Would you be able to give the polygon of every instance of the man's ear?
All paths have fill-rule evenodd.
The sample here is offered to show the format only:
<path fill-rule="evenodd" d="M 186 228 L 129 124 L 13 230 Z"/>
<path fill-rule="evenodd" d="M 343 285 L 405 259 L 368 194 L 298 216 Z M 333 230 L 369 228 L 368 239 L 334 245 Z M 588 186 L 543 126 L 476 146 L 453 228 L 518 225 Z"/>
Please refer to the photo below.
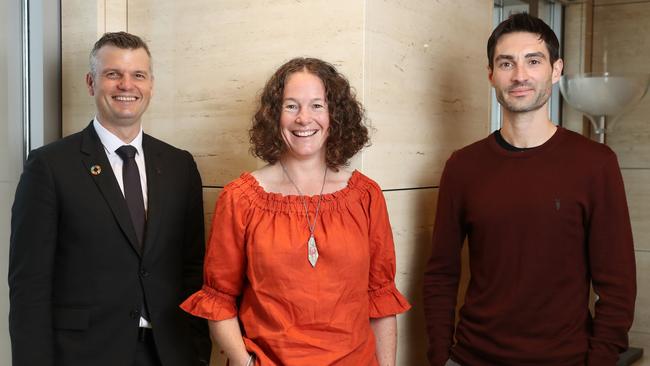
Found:
<path fill-rule="evenodd" d="M 557 59 L 553 65 L 552 78 L 552 82 L 554 83 L 558 82 L 561 77 L 563 69 L 563 60 L 561 59 Z"/>
<path fill-rule="evenodd" d="M 491 85 L 492 84 L 493 86 L 493 69 L 488 64 L 487 68 L 488 72 L 488 79 Z"/>
<path fill-rule="evenodd" d="M 90 96 L 94 96 L 94 78 L 91 72 L 90 72 L 86 74 L 86 85 L 88 89 L 88 92 Z"/>

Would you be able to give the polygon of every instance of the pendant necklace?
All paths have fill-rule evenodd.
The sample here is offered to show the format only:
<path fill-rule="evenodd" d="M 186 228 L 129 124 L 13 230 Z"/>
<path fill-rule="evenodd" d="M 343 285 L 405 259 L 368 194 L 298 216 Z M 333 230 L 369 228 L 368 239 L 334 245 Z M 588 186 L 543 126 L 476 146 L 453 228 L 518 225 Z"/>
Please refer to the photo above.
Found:
<path fill-rule="evenodd" d="M 313 224 L 310 221 L 307 204 L 304 196 L 297 185 L 290 176 L 287 170 L 281 161 L 278 160 L 286 176 L 298 192 L 300 198 L 305 212 L 310 236 L 308 240 L 308 262 L 315 268 L 319 255 L 314 235 L 314 233 L 321 204 L 324 187 L 326 181 L 327 169 L 327 165 L 325 168 L 324 177 L 315 212 Z"/>

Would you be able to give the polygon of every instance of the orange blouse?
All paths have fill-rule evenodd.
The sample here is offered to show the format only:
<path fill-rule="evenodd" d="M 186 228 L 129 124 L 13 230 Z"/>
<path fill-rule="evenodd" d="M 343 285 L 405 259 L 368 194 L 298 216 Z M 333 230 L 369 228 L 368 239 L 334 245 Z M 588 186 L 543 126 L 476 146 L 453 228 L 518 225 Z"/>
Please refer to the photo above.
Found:
<path fill-rule="evenodd" d="M 258 366 L 285 365 L 377 365 L 375 354 L 375 339 L 369 323 L 370 319 L 402 313 L 411 307 L 395 286 L 395 257 L 393 240 L 384 197 L 378 185 L 358 171 L 354 171 L 345 189 L 323 196 L 315 234 L 319 257 L 315 268 L 308 263 L 307 242 L 310 234 L 300 196 L 287 196 L 265 192 L 252 175 L 245 173 L 225 187 L 217 203 L 205 259 L 203 288 L 187 299 L 180 307 L 194 315 L 216 321 L 239 316 L 247 350 L 256 354 Z M 318 196 L 307 197 L 312 221 Z"/>

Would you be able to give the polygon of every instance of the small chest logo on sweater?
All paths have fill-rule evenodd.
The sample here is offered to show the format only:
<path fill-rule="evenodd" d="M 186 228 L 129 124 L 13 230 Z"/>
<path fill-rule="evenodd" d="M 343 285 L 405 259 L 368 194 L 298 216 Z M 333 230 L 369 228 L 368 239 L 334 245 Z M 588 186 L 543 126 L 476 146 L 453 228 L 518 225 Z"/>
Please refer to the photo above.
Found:
<path fill-rule="evenodd" d="M 555 198 L 554 201 L 556 211 L 559 211 L 561 207 L 561 200 L 559 198 Z"/>

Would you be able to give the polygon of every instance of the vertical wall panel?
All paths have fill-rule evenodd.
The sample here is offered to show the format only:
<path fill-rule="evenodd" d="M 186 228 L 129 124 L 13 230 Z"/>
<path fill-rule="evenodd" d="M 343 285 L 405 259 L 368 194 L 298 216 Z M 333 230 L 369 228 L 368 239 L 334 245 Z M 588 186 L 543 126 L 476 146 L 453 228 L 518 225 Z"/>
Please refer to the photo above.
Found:
<path fill-rule="evenodd" d="M 62 132 L 64 136 L 78 131 L 85 127 L 94 116 L 95 110 L 93 99 L 89 95 L 85 83 L 85 76 L 89 69 L 88 56 L 94 43 L 104 31 L 104 0 L 61 0 L 61 38 L 62 48 L 61 53 L 62 65 Z"/>
<path fill-rule="evenodd" d="M 104 0 L 105 27 L 104 31 L 109 32 L 124 31 L 128 31 L 127 16 L 127 10 L 128 0 Z"/>
<path fill-rule="evenodd" d="M 617 154 L 626 186 L 635 242 L 637 265 L 637 295 L 635 319 L 630 336 L 630 345 L 644 347 L 647 352 L 650 347 L 650 293 L 647 284 L 650 278 L 650 232 L 648 226 L 650 203 L 648 188 L 650 184 L 650 126 L 647 119 L 650 114 L 650 97 L 646 96 L 635 108 L 621 116 L 614 129 L 607 137 L 607 143 Z M 650 73 L 650 67 L 647 61 L 650 57 L 650 1 L 646 0 L 624 1 L 614 0 L 596 0 L 594 10 L 593 69 L 598 72 L 627 73 Z M 650 364 L 647 355 L 641 364 Z"/>
<path fill-rule="evenodd" d="M 650 169 L 623 169 L 622 173 L 625 184 L 627 198 L 633 231 L 635 248 L 638 250 L 650 251 Z"/>
<path fill-rule="evenodd" d="M 413 306 L 411 310 L 405 314 L 398 316 L 398 365 L 424 365 L 426 361 L 427 338 L 424 326 L 424 316 L 422 304 L 422 277 L 425 265 L 430 253 L 430 242 L 434 219 L 434 215 L 437 193 L 437 189 L 424 189 L 390 192 L 385 193 L 396 248 L 397 266 L 396 284 L 399 290 L 406 296 Z"/>
<path fill-rule="evenodd" d="M 650 286 L 646 285 L 650 282 L 650 255 L 650 251 L 636 251 L 637 277 L 637 298 L 634 323 L 631 330 L 635 332 L 644 334 L 650 337 Z M 650 347 L 650 344 L 639 344 L 646 348 Z"/>
<path fill-rule="evenodd" d="M 489 131 L 489 88 L 485 47 L 492 25 L 492 3 L 484 0 L 460 1 L 440 1 L 419 0 L 405 2 L 383 1 L 369 1 L 367 7 L 365 91 L 367 108 L 376 131 L 373 144 L 363 155 L 363 169 L 385 188 L 407 188 L 437 185 L 444 163 L 453 150 L 486 136 Z"/>

